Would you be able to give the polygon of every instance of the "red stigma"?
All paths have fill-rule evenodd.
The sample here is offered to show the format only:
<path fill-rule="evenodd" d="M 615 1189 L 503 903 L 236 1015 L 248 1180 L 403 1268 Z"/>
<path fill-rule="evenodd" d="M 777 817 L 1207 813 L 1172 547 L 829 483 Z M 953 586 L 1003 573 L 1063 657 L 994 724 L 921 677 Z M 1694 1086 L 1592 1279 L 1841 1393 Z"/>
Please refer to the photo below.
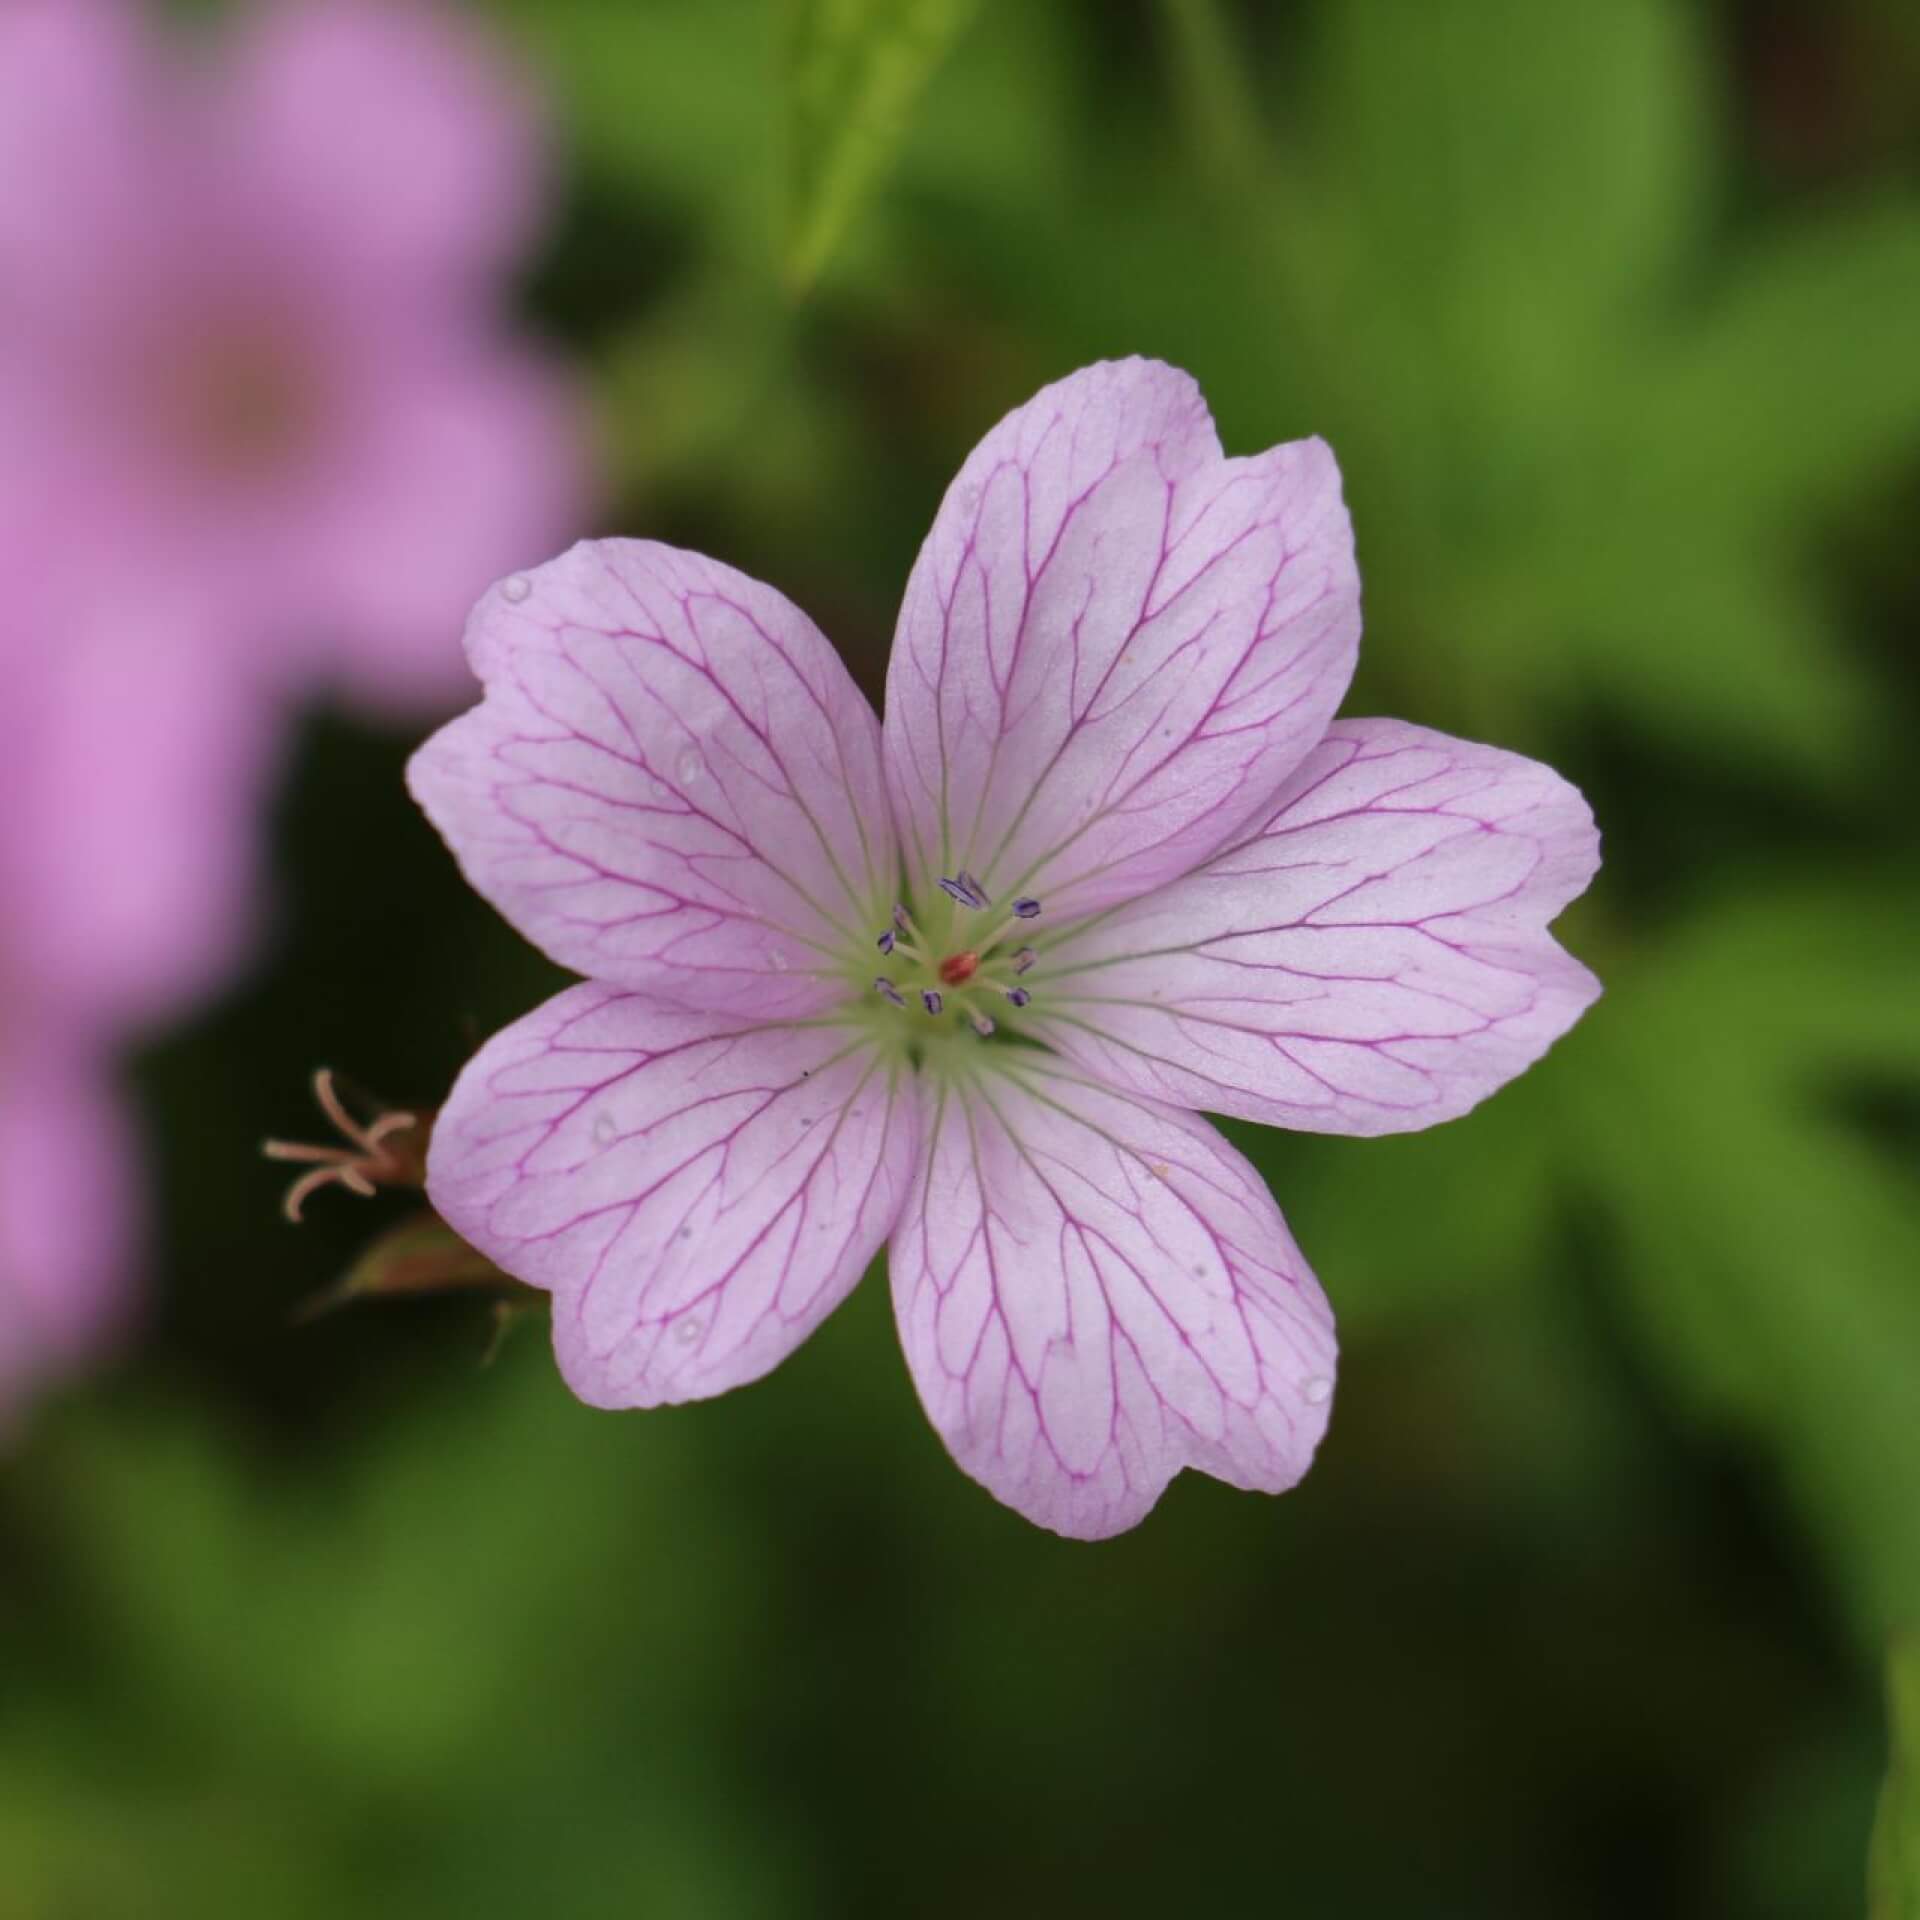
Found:
<path fill-rule="evenodd" d="M 941 981 L 950 988 L 964 985 L 977 971 L 979 964 L 979 956 L 977 952 L 969 950 L 946 957 L 939 965 L 938 972 Z"/>

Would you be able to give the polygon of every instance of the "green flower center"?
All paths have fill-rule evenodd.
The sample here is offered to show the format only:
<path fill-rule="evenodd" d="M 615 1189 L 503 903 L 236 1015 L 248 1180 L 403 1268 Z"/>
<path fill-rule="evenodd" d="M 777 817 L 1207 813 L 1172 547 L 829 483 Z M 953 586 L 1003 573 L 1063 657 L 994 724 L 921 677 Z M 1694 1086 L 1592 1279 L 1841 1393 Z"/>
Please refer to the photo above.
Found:
<path fill-rule="evenodd" d="M 860 986 L 862 998 L 883 1026 L 907 1025 L 899 1037 L 909 1045 L 966 1031 L 985 1040 L 1009 1027 L 1017 1033 L 1020 1014 L 1033 998 L 1021 980 L 1038 957 L 1023 928 L 1041 912 L 1039 901 L 1024 896 L 997 907 L 973 876 L 963 871 L 956 877 L 938 879 L 937 890 L 915 910 L 899 902 L 874 942 L 878 971 Z"/>

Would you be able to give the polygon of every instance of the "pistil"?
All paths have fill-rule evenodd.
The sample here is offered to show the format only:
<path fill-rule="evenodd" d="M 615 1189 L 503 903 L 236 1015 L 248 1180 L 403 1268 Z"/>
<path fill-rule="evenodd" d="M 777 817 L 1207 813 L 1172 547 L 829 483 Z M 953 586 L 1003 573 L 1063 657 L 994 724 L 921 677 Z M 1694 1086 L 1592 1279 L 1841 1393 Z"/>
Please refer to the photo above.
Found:
<path fill-rule="evenodd" d="M 295 1180 L 282 1203 L 286 1218 L 298 1224 L 306 1200 L 323 1187 L 334 1183 L 361 1197 L 371 1197 L 380 1185 L 424 1185 L 426 1115 L 391 1109 L 364 1126 L 349 1113 L 336 1090 L 332 1070 L 323 1068 L 313 1075 L 313 1093 L 324 1114 L 346 1143 L 343 1147 L 268 1139 L 261 1150 L 269 1159 L 307 1165 L 310 1170 Z"/>

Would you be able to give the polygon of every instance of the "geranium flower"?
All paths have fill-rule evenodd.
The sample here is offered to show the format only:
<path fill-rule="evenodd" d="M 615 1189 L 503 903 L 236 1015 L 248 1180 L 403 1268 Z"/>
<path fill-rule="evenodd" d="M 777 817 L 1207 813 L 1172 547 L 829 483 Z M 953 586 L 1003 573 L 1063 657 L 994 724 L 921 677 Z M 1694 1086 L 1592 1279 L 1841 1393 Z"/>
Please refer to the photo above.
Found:
<path fill-rule="evenodd" d="M 97 1354 L 121 1328 L 129 1305 L 129 1268 L 140 1208 L 131 1173 L 133 1158 L 107 1055 L 80 1036 L 15 1018 L 0 1029 L 0 1439 L 34 1389 Z"/>
<path fill-rule="evenodd" d="M 1327 1423 L 1336 1356 L 1331 1312 L 1262 1179 L 1193 1107 L 1297 1127 L 1372 1134 L 1453 1118 L 1534 1060 L 1592 1001 L 1598 985 L 1544 930 L 1597 867 L 1593 821 L 1577 793 L 1542 765 L 1393 720 L 1332 721 L 1357 659 L 1359 583 L 1333 455 L 1317 440 L 1227 460 L 1194 382 L 1162 364 L 1093 366 L 1044 391 L 988 434 L 950 487 L 906 590 L 880 724 L 818 629 L 779 593 L 711 560 L 647 542 L 591 543 L 488 592 L 467 630 L 486 700 L 419 750 L 411 785 L 478 889 L 554 959 L 591 977 L 490 1041 L 463 1072 L 433 1133 L 428 1191 L 448 1222 L 511 1273 L 550 1292 L 559 1367 L 584 1401 L 638 1408 L 714 1395 L 770 1370 L 842 1300 L 884 1243 L 903 1348 L 926 1411 L 959 1464 L 1010 1506 L 1062 1534 L 1098 1538 L 1135 1524 L 1182 1466 L 1271 1492 L 1300 1478 Z"/>
<path fill-rule="evenodd" d="M 267 705 L 235 676 L 196 679 L 179 668 L 200 642 L 203 600 L 154 580 L 136 597 L 56 526 L 57 503 L 0 489 L 0 755 L 8 802 L 0 812 L 0 1428 L 33 1386 L 74 1366 L 120 1331 L 130 1307 L 142 1199 L 128 1118 L 119 1111 L 113 1059 L 124 1036 L 174 1016 L 229 971 L 249 927 L 246 880 L 254 813 L 272 738 Z"/>
<path fill-rule="evenodd" d="M 515 75 L 452 11 L 372 0 L 313 0 L 251 9 L 207 39 L 154 37 L 134 0 L 6 0 L 0 15 L 0 741 L 9 803 L 0 818 L 0 1409 L 110 1335 L 129 1302 L 140 1184 L 113 1086 L 113 1057 L 129 1034 L 175 1015 L 231 971 L 250 931 L 253 840 L 286 696 L 325 681 L 387 709 L 449 704 L 463 680 L 456 623 L 484 582 L 574 524 L 584 469 L 569 401 L 548 368 L 502 333 L 499 293 L 541 199 L 537 132 Z"/>
<path fill-rule="evenodd" d="M 579 512 L 583 462 L 571 402 L 546 365 L 501 332 L 498 292 L 543 199 L 540 145 L 524 87 L 477 29 L 420 0 L 286 0 L 242 12 L 216 36 L 157 35 L 135 0 L 12 0 L 0 13 L 0 393 L 8 428 L 0 459 L 63 499 L 96 564 L 133 581 L 213 582 L 201 631 L 236 653 L 238 664 L 184 663 L 208 676 L 252 666 L 288 685 L 321 677 L 386 707 L 452 699 L 462 670 L 452 636 L 476 593 L 505 566 L 547 550 Z"/>

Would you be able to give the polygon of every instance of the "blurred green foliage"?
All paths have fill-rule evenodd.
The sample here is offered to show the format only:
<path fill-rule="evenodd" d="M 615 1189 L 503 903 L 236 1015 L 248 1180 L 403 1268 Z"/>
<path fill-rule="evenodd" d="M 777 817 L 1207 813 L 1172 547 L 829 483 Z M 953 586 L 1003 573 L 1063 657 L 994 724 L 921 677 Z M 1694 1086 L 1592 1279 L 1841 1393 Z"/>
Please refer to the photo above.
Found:
<path fill-rule="evenodd" d="M 606 526 L 693 543 L 779 584 L 817 616 L 877 693 L 896 596 L 945 479 L 986 425 L 1043 381 L 1101 353 L 1158 352 L 1202 379 L 1232 451 L 1322 431 L 1346 470 L 1367 592 L 1367 653 L 1350 710 L 1395 712 L 1553 759 L 1591 794 L 1608 866 L 1564 928 L 1610 992 L 1546 1063 L 1464 1122 L 1367 1143 L 1243 1132 L 1341 1313 L 1348 1353 L 1334 1432 L 1308 1484 L 1276 1505 L 1183 1480 L 1139 1533 L 1094 1550 L 1034 1534 L 953 1472 L 916 1412 L 875 1283 L 779 1375 L 726 1403 L 617 1419 L 571 1405 L 530 1326 L 491 1365 L 482 1306 L 366 1305 L 292 1333 L 286 1318 L 403 1214 L 323 1194 L 298 1236 L 278 1224 L 256 1136 L 301 1131 L 305 1074 L 327 1060 L 430 1102 L 477 1040 L 556 981 L 460 884 L 398 785 L 405 742 L 318 720 L 289 779 L 277 839 L 282 925 L 266 967 L 228 1005 L 139 1063 L 160 1178 L 165 1281 L 151 1334 L 117 1378 L 48 1411 L 0 1489 L 0 1920 L 159 1914 L 863 1915 L 1277 1910 L 1347 1916 L 1858 1916 L 1883 1745 L 1879 1663 L 1889 1633 L 1920 1618 L 1920 672 L 1920 24 L 1888 0 L 1301 0 L 1301 4 L 490 0 L 555 91 L 570 197 L 530 305 L 592 380 L 614 488 Z M 1882 1913 L 1910 1851 L 1911 1727 L 1876 1854 Z"/>
<path fill-rule="evenodd" d="M 787 202 L 784 266 L 788 282 L 797 292 L 810 288 L 865 196 L 870 193 L 906 131 L 910 112 L 931 74 L 976 10 L 976 0 L 789 0 L 790 24 L 784 82 L 792 128 L 785 161 Z"/>
<path fill-rule="evenodd" d="M 1908 1636 L 1896 1643 L 1889 1665 L 1889 1710 L 1895 1752 L 1876 1824 L 1870 1872 L 1870 1920 L 1913 1920 L 1920 1912 L 1920 1641 Z"/>

